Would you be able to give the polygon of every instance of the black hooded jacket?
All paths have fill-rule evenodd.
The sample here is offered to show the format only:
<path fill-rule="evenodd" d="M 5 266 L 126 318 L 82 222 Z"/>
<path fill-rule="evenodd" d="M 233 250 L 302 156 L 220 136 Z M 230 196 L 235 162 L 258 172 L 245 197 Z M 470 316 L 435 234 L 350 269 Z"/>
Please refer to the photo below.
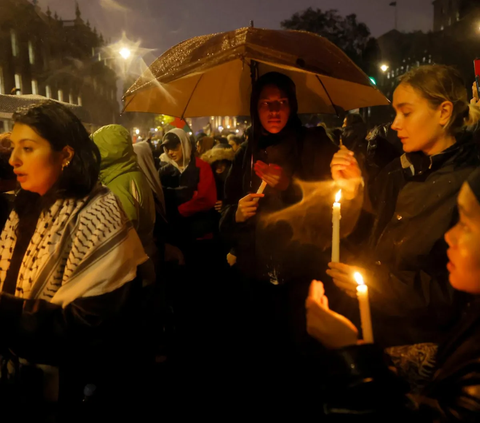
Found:
<path fill-rule="evenodd" d="M 225 206 L 220 225 L 221 233 L 237 251 L 237 264 L 243 274 L 258 280 L 271 281 L 273 274 L 280 284 L 295 278 L 318 276 L 318 272 L 327 265 L 324 260 L 323 266 L 319 264 L 319 255 L 329 245 L 331 238 L 331 211 L 334 187 L 330 175 L 330 163 L 337 148 L 330 140 L 322 127 L 306 128 L 302 126 L 297 114 L 297 102 L 294 83 L 283 74 L 270 73 L 259 79 L 254 87 L 251 100 L 251 114 L 253 124 L 248 133 L 248 139 L 237 152 L 225 184 Z M 254 173 L 253 166 L 257 160 L 280 165 L 291 180 L 288 190 L 282 192 L 267 186 L 264 192 L 265 197 L 261 199 L 257 215 L 243 223 L 235 223 L 235 216 L 239 200 L 250 193 L 255 193 L 261 184 L 261 179 Z M 285 128 L 279 134 L 270 134 L 263 129 L 258 115 L 257 104 L 263 87 L 271 84 L 278 86 L 288 97 L 291 112 L 289 120 Z M 323 201 L 318 195 L 318 201 L 305 204 L 300 214 L 296 213 L 265 226 L 265 218 L 276 212 L 284 210 L 302 201 L 302 190 L 293 182 L 297 179 L 310 182 L 327 181 L 319 193 L 329 200 Z M 302 228 L 309 234 L 310 242 L 298 237 L 291 225 L 292 220 L 303 221 Z M 342 228 L 348 230 L 346 217 Z"/>

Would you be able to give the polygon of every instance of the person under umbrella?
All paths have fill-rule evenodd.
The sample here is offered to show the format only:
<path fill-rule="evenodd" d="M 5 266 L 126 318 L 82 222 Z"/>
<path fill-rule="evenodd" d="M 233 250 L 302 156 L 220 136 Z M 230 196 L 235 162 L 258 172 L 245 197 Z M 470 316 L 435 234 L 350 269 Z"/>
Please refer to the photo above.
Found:
<path fill-rule="evenodd" d="M 248 139 L 236 153 L 235 159 L 225 182 L 225 197 L 220 229 L 230 246 L 235 248 L 237 259 L 236 265 L 246 287 L 248 300 L 243 310 L 247 312 L 247 343 L 255 352 L 258 362 L 272 369 L 279 360 L 285 375 L 292 370 L 298 354 L 308 343 L 304 322 L 304 299 L 308 291 L 309 275 L 319 272 L 321 257 L 321 247 L 292 241 L 292 233 L 287 224 L 263 225 L 262 218 L 299 202 L 302 198 L 293 181 L 295 177 L 304 181 L 330 181 L 330 162 L 337 148 L 327 136 L 323 128 L 304 128 L 297 114 L 296 86 L 290 78 L 280 73 L 272 72 L 262 76 L 255 84 L 251 97 L 251 114 L 253 125 L 249 130 Z M 263 180 L 268 184 L 264 194 L 255 194 Z M 331 203 L 326 208 L 330 218 Z M 346 217 L 344 229 L 348 227 Z M 332 183 L 325 190 L 330 191 Z"/>

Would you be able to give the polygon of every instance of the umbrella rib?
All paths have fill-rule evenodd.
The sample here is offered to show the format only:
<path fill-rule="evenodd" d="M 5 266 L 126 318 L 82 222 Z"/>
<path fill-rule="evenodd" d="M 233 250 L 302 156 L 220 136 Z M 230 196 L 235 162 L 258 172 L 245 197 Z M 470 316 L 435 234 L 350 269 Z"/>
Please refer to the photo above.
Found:
<path fill-rule="evenodd" d="M 334 104 L 323 82 L 318 76 L 319 75 L 315 75 L 318 81 L 319 81 L 323 88 L 337 116 L 339 116 L 337 109 L 337 108 Z"/>
<path fill-rule="evenodd" d="M 200 82 L 203 77 L 204 74 L 202 74 L 195 85 L 194 89 L 193 89 L 191 94 L 188 100 L 184 110 L 181 116 L 181 119 L 184 120 L 186 111 L 193 96 Z"/>
<path fill-rule="evenodd" d="M 125 104 L 122 110 L 121 114 L 122 116 L 125 112 L 125 111 L 128 106 L 133 100 L 133 95 L 128 102 L 129 103 Z"/>

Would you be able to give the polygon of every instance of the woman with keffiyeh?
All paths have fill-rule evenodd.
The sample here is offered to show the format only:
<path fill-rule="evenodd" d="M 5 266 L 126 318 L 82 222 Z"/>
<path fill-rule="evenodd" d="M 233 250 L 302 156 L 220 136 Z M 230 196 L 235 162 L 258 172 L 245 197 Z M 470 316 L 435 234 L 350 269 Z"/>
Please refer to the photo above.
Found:
<path fill-rule="evenodd" d="M 82 400 L 84 383 L 102 383 L 90 364 L 95 363 L 101 367 L 107 354 L 102 346 L 114 341 L 119 333 L 119 318 L 129 302 L 138 268 L 147 258 L 139 238 L 115 197 L 109 190 L 98 183 L 100 156 L 98 150 L 80 121 L 65 107 L 53 101 L 45 101 L 17 111 L 13 116 L 15 124 L 10 137 L 12 149 L 10 162 L 21 188 L 17 194 L 13 210 L 0 237 L 0 351 L 10 351 L 14 357 L 27 360 L 31 363 L 58 367 L 60 371 L 60 399 L 75 401 Z M 45 383 L 55 371 L 50 367 L 43 369 Z M 113 363 L 115 355 L 107 359 Z"/>

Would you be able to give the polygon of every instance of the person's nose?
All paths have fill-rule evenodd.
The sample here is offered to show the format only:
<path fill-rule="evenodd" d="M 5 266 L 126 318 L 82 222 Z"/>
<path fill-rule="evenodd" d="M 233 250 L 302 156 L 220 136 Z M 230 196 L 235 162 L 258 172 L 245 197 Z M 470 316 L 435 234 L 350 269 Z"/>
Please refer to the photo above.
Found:
<path fill-rule="evenodd" d="M 16 148 L 14 148 L 13 150 L 12 148 L 11 154 L 9 159 L 9 163 L 11 166 L 15 168 L 20 166 L 22 163 L 18 154 L 18 152 Z"/>
<path fill-rule="evenodd" d="M 401 120 L 399 116 L 397 114 L 391 126 L 392 130 L 397 131 L 397 132 L 401 130 Z"/>
<path fill-rule="evenodd" d="M 446 241 L 450 248 L 453 248 L 456 244 L 456 239 L 457 239 L 456 235 L 456 231 L 458 227 L 458 224 L 445 233 L 444 237 Z"/>
<path fill-rule="evenodd" d="M 279 102 L 274 101 L 274 102 L 269 103 L 269 111 L 272 113 L 277 113 L 279 112 L 281 107 Z"/>

